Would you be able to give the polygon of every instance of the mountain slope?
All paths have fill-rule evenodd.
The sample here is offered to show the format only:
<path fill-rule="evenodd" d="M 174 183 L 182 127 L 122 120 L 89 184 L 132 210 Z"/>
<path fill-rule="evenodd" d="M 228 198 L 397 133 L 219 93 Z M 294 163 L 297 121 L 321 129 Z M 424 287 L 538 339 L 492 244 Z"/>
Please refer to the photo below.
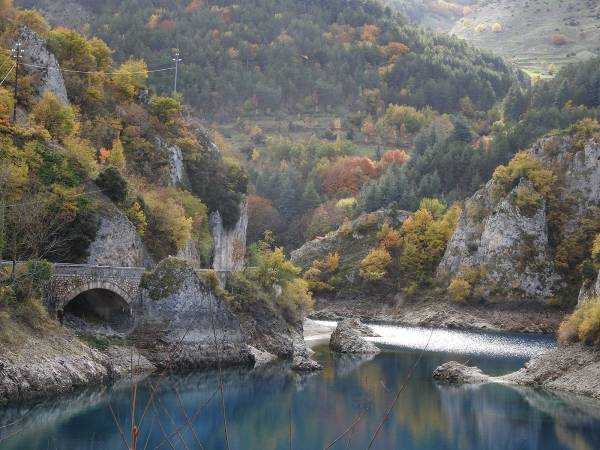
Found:
<path fill-rule="evenodd" d="M 295 112 L 314 111 L 351 106 L 355 109 L 367 109 L 369 100 L 367 94 L 377 91 L 386 103 L 408 103 L 420 108 L 428 105 L 441 112 L 456 111 L 461 98 L 468 96 L 480 110 L 487 109 L 504 96 L 512 81 L 511 71 L 500 59 L 480 52 L 451 37 L 433 36 L 403 23 L 374 1 L 349 1 L 247 0 L 243 2 L 188 0 L 169 1 L 131 0 L 120 2 L 21 0 L 20 5 L 51 10 L 58 23 L 76 26 L 105 40 L 115 51 L 115 59 L 121 61 L 131 56 L 144 58 L 151 67 L 170 66 L 172 49 L 178 46 L 183 57 L 179 85 L 187 101 L 208 117 L 236 116 L 240 113 L 286 111 Z M 173 74 L 154 74 L 150 82 L 162 92 L 170 92 L 173 85 Z M 81 7 L 85 7 L 88 24 L 81 25 Z M 75 2 L 76 18 L 68 13 Z"/>
<path fill-rule="evenodd" d="M 389 5 L 416 23 L 463 38 L 476 47 L 490 51 L 502 56 L 520 68 L 534 75 L 551 76 L 559 68 L 570 62 L 574 62 L 599 54 L 598 38 L 600 34 L 600 13 L 597 2 L 590 0 L 576 0 L 565 2 L 558 0 L 536 0 L 525 2 L 514 0 L 486 0 L 477 2 L 473 0 L 432 0 L 415 2 L 414 0 L 382 0 Z"/>

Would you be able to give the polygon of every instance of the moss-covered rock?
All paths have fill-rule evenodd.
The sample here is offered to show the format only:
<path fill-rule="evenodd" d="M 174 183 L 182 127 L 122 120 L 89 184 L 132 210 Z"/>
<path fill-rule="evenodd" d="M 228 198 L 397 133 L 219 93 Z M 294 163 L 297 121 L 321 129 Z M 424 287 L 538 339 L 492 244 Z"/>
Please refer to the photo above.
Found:
<path fill-rule="evenodd" d="M 187 275 L 188 276 L 191 269 L 185 260 L 174 258 L 167 258 L 162 261 L 150 272 L 145 273 L 142 279 L 141 287 L 147 291 L 149 297 L 154 301 L 158 301 L 176 293 L 181 287 Z"/>

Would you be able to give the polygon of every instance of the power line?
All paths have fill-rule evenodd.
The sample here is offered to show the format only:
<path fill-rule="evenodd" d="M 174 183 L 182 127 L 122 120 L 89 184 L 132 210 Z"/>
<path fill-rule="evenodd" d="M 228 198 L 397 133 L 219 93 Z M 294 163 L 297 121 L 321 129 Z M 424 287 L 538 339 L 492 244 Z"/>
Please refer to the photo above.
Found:
<path fill-rule="evenodd" d="M 158 69 L 154 69 L 143 71 L 116 71 L 112 72 L 98 71 L 84 71 L 69 69 L 62 69 L 58 67 L 44 66 L 39 65 L 22 63 L 21 65 L 33 68 L 48 70 L 55 70 L 61 72 L 73 73 L 88 74 L 103 74 L 108 75 L 131 74 L 139 74 L 161 72 L 167 71 L 176 70 L 176 67 L 171 67 Z"/>
<path fill-rule="evenodd" d="M 9 70 L 2 80 L 0 82 L 0 86 L 2 86 L 5 81 L 8 77 L 14 68 L 15 68 L 16 64 L 13 64 L 13 65 Z"/>
<path fill-rule="evenodd" d="M 0 73 L 3 69 L 4 71 L 4 69 L 8 62 L 9 64 L 10 60 L 11 59 L 7 59 L 2 65 L 1 67 L 0 65 Z"/>

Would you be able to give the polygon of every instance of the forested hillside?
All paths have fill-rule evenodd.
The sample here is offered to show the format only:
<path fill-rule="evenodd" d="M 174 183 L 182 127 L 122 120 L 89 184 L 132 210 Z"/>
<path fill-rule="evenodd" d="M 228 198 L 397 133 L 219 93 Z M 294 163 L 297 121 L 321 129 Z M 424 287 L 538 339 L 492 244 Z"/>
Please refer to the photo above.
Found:
<path fill-rule="evenodd" d="M 181 116 L 182 106 L 178 98 L 150 94 L 146 85 L 148 75 L 147 64 L 141 59 L 129 59 L 121 64 L 113 62 L 112 51 L 103 41 L 63 28 L 51 28 L 38 12 L 14 9 L 9 5 L 0 10 L 0 65 L 2 69 L 3 85 L 0 89 L 0 202 L 2 208 L 0 235 L 0 253 L 4 259 L 21 260 L 43 258 L 55 261 L 80 262 L 86 257 L 89 244 L 95 239 L 101 217 L 118 213 L 127 216 L 145 242 L 153 257 L 157 259 L 176 254 L 191 239 L 202 254 L 203 262 L 208 263 L 211 238 L 208 232 L 208 212 L 220 210 L 226 226 L 234 225 L 239 215 L 239 205 L 246 188 L 246 176 L 236 161 L 222 157 L 202 129 L 193 126 Z M 16 123 L 13 119 L 15 70 L 11 51 L 18 41 L 23 53 L 19 68 L 19 84 L 17 88 Z M 175 145 L 193 181 L 179 180 L 173 172 L 173 149 Z"/>
<path fill-rule="evenodd" d="M 181 0 L 174 1 L 136 0 L 99 2 L 82 0 L 74 1 L 20 0 L 19 5 L 51 11 L 57 25 L 74 25 L 87 35 L 100 37 L 116 51 L 113 56 L 119 63 L 132 56 L 143 59 L 152 67 L 170 67 L 173 48 L 180 48 L 182 60 L 179 85 L 187 102 L 205 117 L 235 117 L 242 113 L 286 111 L 297 113 L 351 107 L 355 110 L 367 109 L 375 96 L 385 103 L 402 103 L 421 108 L 428 106 L 441 112 L 456 111 L 460 99 L 468 96 L 478 109 L 487 109 L 504 96 L 511 84 L 511 71 L 499 58 L 482 53 L 453 38 L 435 35 L 405 24 L 377 2 L 357 0 L 346 1 L 252 0 L 241 3 L 233 1 Z M 170 74 L 155 74 L 150 82 L 162 93 L 171 93 L 174 78 Z"/>

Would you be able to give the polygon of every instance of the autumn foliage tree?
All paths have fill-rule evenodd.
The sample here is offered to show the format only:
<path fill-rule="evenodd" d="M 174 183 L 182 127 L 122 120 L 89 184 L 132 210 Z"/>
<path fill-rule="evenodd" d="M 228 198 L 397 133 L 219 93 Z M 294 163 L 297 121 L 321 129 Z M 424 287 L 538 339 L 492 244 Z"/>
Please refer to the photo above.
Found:
<path fill-rule="evenodd" d="M 374 163 L 368 157 L 360 156 L 355 156 L 351 157 L 342 157 L 338 159 L 330 166 L 325 169 L 322 175 L 322 191 L 333 197 L 339 194 L 349 194 L 354 195 L 359 192 L 362 186 L 367 180 L 375 175 L 376 171 Z"/>
<path fill-rule="evenodd" d="M 264 234 L 264 230 L 270 230 L 276 235 L 283 231 L 286 225 L 285 221 L 269 199 L 256 195 L 249 195 L 247 200 L 248 204 L 248 223 L 247 238 L 250 243 L 259 241 Z"/>

